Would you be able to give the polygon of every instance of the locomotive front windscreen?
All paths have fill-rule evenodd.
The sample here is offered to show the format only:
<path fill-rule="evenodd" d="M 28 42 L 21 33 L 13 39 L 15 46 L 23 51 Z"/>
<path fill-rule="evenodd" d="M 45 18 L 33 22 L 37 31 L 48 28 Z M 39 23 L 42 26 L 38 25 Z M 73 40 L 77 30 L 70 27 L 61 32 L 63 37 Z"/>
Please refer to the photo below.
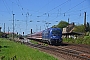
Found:
<path fill-rule="evenodd" d="M 61 31 L 59 30 L 52 30 L 52 34 L 56 35 L 60 35 L 61 33 Z"/>

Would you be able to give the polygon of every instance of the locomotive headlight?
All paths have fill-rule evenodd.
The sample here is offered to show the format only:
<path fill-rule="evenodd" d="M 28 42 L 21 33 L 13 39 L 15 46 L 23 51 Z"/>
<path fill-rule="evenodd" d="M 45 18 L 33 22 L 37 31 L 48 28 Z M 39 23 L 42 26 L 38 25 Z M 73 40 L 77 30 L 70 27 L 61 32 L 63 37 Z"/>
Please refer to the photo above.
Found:
<path fill-rule="evenodd" d="M 53 38 L 52 36 L 51 38 Z"/>

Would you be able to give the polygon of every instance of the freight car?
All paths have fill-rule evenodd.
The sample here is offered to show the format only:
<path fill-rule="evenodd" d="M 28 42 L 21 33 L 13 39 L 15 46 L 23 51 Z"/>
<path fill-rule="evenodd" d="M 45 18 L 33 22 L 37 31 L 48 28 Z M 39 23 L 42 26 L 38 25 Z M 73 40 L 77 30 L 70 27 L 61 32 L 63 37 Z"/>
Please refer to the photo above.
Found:
<path fill-rule="evenodd" d="M 29 35 L 28 38 L 31 39 L 41 40 L 43 42 L 47 42 L 49 44 L 57 44 L 62 43 L 62 30 L 59 28 L 50 28 L 46 29 L 40 32 Z"/>

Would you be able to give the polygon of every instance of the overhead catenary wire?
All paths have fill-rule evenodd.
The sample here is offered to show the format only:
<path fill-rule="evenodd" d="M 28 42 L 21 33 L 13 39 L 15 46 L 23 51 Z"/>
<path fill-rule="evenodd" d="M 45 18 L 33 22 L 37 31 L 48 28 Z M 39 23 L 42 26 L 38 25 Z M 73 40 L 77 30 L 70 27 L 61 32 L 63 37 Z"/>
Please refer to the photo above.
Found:
<path fill-rule="evenodd" d="M 12 6 L 13 5 L 17 5 L 21 13 L 21 15 L 25 15 L 22 13 L 24 12 L 23 8 L 20 4 L 20 2 L 19 4 L 17 0 L 14 0 L 17 2 L 13 2 L 12 0 L 9 1 L 12 2 Z M 13 6 L 12 7 L 12 11 L 14 11 L 13 8 Z"/>
<path fill-rule="evenodd" d="M 70 1 L 71 0 L 68 0 L 59 5 L 48 11 L 46 13 L 49 13 L 59 7 Z M 44 14 L 40 15 L 40 17 L 44 15 L 45 13 Z"/>
<path fill-rule="evenodd" d="M 86 1 L 87 0 L 84 0 L 82 1 L 76 5 L 69 9 L 65 12 L 62 13 L 64 17 L 66 16 L 66 12 L 67 14 L 68 12 L 76 7 Z M 56 7 L 48 11 L 47 14 L 48 12 L 51 13 L 49 12 L 55 9 L 69 1 L 71 0 L 67 0 L 67 1 L 63 3 L 60 5 L 59 5 Z M 40 17 L 44 15 L 45 14 L 47 13 L 44 13 L 44 14 L 40 16 Z M 49 17 L 47 15 L 47 18 L 45 20 Z M 56 19 L 58 17 L 57 15 Z M 72 15 L 74 15 L 73 13 Z"/>
<path fill-rule="evenodd" d="M 5 1 L 6 0 L 2 0 L 9 14 L 11 15 L 11 10 L 8 5 Z"/>
<path fill-rule="evenodd" d="M 46 16 L 45 20 L 49 18 L 48 15 L 48 13 L 50 17 L 50 14 L 49 13 L 59 7 L 70 1 L 71 0 L 68 0 L 59 5 L 50 10 L 43 14 L 38 17 L 41 17 L 47 14 L 47 18 Z M 57 15 L 55 18 L 58 17 Z"/>
<path fill-rule="evenodd" d="M 49 12 L 49 11 L 53 11 L 54 9 L 56 9 L 64 4 L 67 2 L 71 0 L 67 0 L 67 1 L 55 7 L 47 12 L 49 12 L 49 17 L 48 17 L 48 15 L 46 16 L 48 18 L 51 17 L 51 15 L 52 13 Z M 63 12 L 63 13 L 61 13 L 62 16 L 64 14 L 64 16 L 66 16 L 66 13 Z M 44 15 L 48 14 L 48 13 L 45 13 L 43 14 Z M 25 9 L 23 8 L 21 6 L 22 10 Z M 68 9 L 71 10 L 72 8 Z M 42 17 L 42 16 L 39 16 L 39 17 Z M 56 14 L 58 14 L 57 12 Z M 50 3 L 51 1 L 49 2 Z M 84 1 L 86 1 L 84 0 Z M 72 14 L 72 15 L 74 15 Z M 18 5 L 18 4 L 17 5 Z M 57 16 L 58 17 L 58 16 Z M 46 20 L 46 19 L 45 19 Z"/>
<path fill-rule="evenodd" d="M 68 11 L 65 12 L 65 13 L 61 13 L 64 14 L 64 17 L 66 16 L 66 12 L 70 11 L 71 10 L 76 7 L 85 1 L 85 0 L 81 2 L 80 3 L 69 9 Z M 76 14 L 72 14 L 72 15 L 76 15 Z M 55 17 L 56 19 L 58 16 Z M 57 14 L 58 14 L 58 13 Z M 81 14 L 81 13 L 80 13 Z M 71 14 L 70 14 L 71 15 Z"/>
<path fill-rule="evenodd" d="M 79 5 L 86 1 L 87 0 L 84 0 L 82 1 L 76 5 L 69 9 L 65 12 L 63 13 L 66 13 L 71 10 L 78 6 Z"/>
<path fill-rule="evenodd" d="M 53 8 L 54 8 L 48 11 L 49 12 L 49 17 L 51 13 L 49 11 L 52 11 L 52 10 L 56 9 L 62 5 L 71 0 L 68 0 L 63 3 Z M 21 5 L 17 3 L 18 6 L 20 7 L 21 10 L 24 10 L 24 8 L 23 7 L 21 7 Z M 71 10 L 73 7 L 68 10 Z M 84 2 L 85 0 L 83 1 Z M 22 14 L 23 14 L 23 11 Z M 18 1 L 19 2 L 19 0 Z M 50 1 L 51 2 L 51 1 Z M 76 5 L 77 6 L 77 5 Z M 75 7 L 75 6 L 74 7 Z M 66 13 L 65 13 L 66 14 Z M 47 17 L 48 17 L 48 16 Z"/>
<path fill-rule="evenodd" d="M 21 15 L 25 16 L 24 15 L 25 12 L 24 9 L 20 4 L 19 0 L 17 0 L 19 1 L 15 0 L 16 2 L 16 3 L 20 9 L 21 11 Z M 24 13 L 23 14 L 23 12 L 24 12 Z"/>
<path fill-rule="evenodd" d="M 62 13 L 63 15 L 64 18 L 66 15 L 66 13 L 70 12 L 70 10 L 74 9 L 76 7 L 86 1 L 87 0 L 84 0 L 82 1 L 76 5 L 69 9 L 65 12 Z M 72 14 L 73 15 L 78 15 L 76 14 Z M 69 16 L 68 14 L 67 16 Z M 82 9 L 81 8 L 81 10 L 82 10 Z M 57 17 L 56 16 L 56 18 L 57 18 Z M 70 15 L 71 15 L 71 14 L 70 14 Z"/>
<path fill-rule="evenodd" d="M 47 9 L 46 12 L 44 12 L 42 10 L 38 10 L 36 11 L 34 10 L 33 13 L 32 12 L 31 10 L 29 10 L 29 8 L 23 6 L 20 4 L 21 0 L 15 0 L 15 1 L 13 1 L 13 5 L 15 6 L 13 8 L 17 6 L 20 9 L 18 11 L 22 16 L 24 16 L 25 19 L 24 20 L 26 20 L 26 14 L 27 14 L 27 12 L 30 12 L 29 15 L 30 16 L 30 14 L 32 14 L 32 17 L 31 18 L 32 18 L 32 21 L 34 21 L 36 23 L 36 21 L 42 21 L 42 20 L 48 21 L 49 19 L 52 22 L 51 20 L 55 21 L 54 20 L 58 20 L 58 21 L 62 19 L 63 20 L 70 18 L 71 21 L 73 19 L 74 20 L 75 19 L 76 20 L 76 18 L 81 19 L 82 16 L 83 16 L 83 13 L 85 11 L 88 12 L 87 9 L 90 9 L 88 8 L 89 6 L 84 6 L 83 8 L 81 7 L 79 9 L 76 9 L 78 6 L 81 6 L 81 4 L 85 4 L 83 2 L 85 2 L 86 0 L 81 0 L 82 2 L 79 1 L 79 2 L 76 3 L 76 4 L 72 5 L 72 7 L 68 7 L 68 9 L 65 10 L 62 10 L 64 8 L 62 7 L 64 5 L 64 6 L 67 6 L 65 4 L 69 3 L 70 0 L 67 0 L 68 2 L 64 4 L 62 3 L 60 3 L 61 6 L 58 5 L 57 6 L 55 5 L 54 6 L 56 6 L 56 7 Z M 5 3 L 5 0 L 4 0 L 4 5 L 6 5 L 5 7 L 6 7 L 6 10 L 9 11 L 8 13 L 10 12 L 11 15 L 11 10 L 10 10 L 11 8 L 10 9 L 8 7 L 11 7 L 9 6 Z M 47 5 L 44 5 L 44 6 L 48 6 L 48 4 L 50 5 L 50 3 L 52 3 L 52 0 L 51 0 L 48 3 L 46 3 Z M 41 7 L 43 10 L 45 7 Z M 75 16 L 75 18 L 71 18 Z M 34 12 L 36 15 L 33 14 Z M 11 2 L 12 0 L 10 0 Z M 62 6 L 61 4 L 63 4 Z M 3 12 L 5 12 L 4 10 Z M 89 13 L 88 15 L 90 15 Z M 42 15 L 41 17 L 40 15 Z M 37 17 L 38 15 L 39 17 Z M 24 23 L 26 23 L 26 21 Z M 29 22 L 27 22 L 28 24 Z M 18 13 L 15 13 L 18 14 Z M 39 14 L 36 14 L 39 13 Z M 36 20 L 36 21 L 33 20 Z M 41 14 L 39 15 L 39 14 Z M 28 19 L 29 20 L 29 18 Z M 7 2 L 7 1 L 6 2 Z M 64 1 L 63 1 L 64 2 Z M 31 7 L 30 7 L 31 8 Z M 62 10 L 62 11 L 61 11 Z M 38 12 L 37 12 L 38 11 Z M 33 17 L 33 18 L 32 17 Z M 36 18 L 35 17 L 36 17 Z M 79 17 L 79 18 L 78 17 Z M 19 18 L 20 19 L 20 18 Z M 22 20 L 22 19 L 21 19 Z M 30 19 L 31 20 L 31 19 Z"/>
<path fill-rule="evenodd" d="M 40 8 L 41 9 L 36 11 L 40 13 L 39 11 L 44 8 L 48 6 L 48 4 L 49 4 L 54 0 L 52 0 L 50 1 Z"/>

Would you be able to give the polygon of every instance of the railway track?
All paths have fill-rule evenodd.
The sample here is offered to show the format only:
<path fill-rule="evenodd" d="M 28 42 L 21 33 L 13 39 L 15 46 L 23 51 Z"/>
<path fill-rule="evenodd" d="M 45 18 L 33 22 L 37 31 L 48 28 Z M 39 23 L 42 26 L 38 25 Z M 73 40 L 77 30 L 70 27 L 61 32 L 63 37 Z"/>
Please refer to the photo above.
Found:
<path fill-rule="evenodd" d="M 57 49 L 63 52 L 63 50 L 65 54 L 77 57 L 81 59 L 88 60 L 90 60 L 90 53 L 85 51 L 76 50 L 65 47 L 60 46 L 58 47 L 57 48 Z"/>
<path fill-rule="evenodd" d="M 49 46 L 44 46 L 40 44 L 36 44 L 26 43 L 24 43 L 35 48 L 48 50 L 55 52 L 57 52 L 61 54 L 65 54 L 68 55 L 79 58 L 83 60 L 90 60 L 90 54 L 88 53 L 83 52 L 75 50 L 69 48 L 63 47 L 62 46 L 58 48 L 57 47 Z"/>
<path fill-rule="evenodd" d="M 25 44 L 34 48 L 47 50 L 58 53 L 68 55 L 74 57 L 76 57 L 83 60 L 90 60 L 90 53 L 89 53 L 85 51 L 81 51 L 72 49 L 62 46 L 53 46 L 49 45 L 47 46 L 40 44 L 34 44 L 30 42 L 22 42 Z M 20 41 L 19 40 L 19 42 L 20 42 Z"/>

